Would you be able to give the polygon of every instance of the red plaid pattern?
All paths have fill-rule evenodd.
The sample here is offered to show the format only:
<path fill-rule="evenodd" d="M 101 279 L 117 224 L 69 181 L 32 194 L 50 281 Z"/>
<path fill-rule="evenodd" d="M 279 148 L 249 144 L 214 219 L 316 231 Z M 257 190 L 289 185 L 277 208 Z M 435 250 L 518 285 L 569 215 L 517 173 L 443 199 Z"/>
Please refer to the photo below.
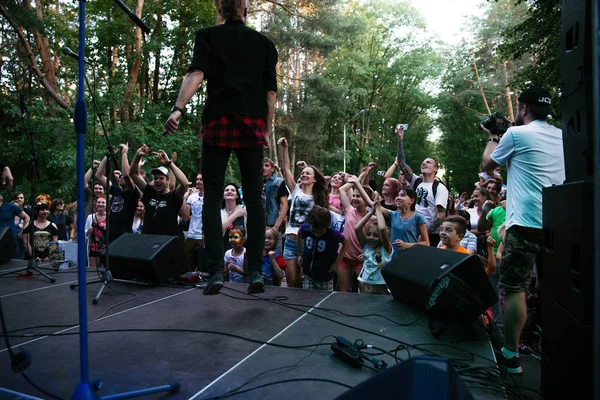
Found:
<path fill-rule="evenodd" d="M 267 137 L 266 122 L 264 118 L 233 115 L 223 115 L 214 119 L 203 122 L 201 136 L 203 142 L 211 146 L 233 148 L 250 148 L 267 143 Z"/>

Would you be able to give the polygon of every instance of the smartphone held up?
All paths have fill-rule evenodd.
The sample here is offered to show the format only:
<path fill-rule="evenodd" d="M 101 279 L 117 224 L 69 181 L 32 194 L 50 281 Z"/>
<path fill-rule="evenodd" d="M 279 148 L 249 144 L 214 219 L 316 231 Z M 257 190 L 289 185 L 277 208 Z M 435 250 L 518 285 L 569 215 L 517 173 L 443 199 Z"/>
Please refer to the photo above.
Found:
<path fill-rule="evenodd" d="M 396 130 L 400 130 L 401 128 L 405 131 L 407 131 L 409 126 L 409 124 L 397 124 L 396 126 Z"/>

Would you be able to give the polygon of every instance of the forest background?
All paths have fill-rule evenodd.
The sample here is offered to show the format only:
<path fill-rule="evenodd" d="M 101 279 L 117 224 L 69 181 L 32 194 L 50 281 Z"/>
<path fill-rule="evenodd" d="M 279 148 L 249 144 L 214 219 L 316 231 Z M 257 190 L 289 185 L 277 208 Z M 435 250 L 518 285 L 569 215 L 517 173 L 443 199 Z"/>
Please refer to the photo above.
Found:
<path fill-rule="evenodd" d="M 517 93 L 535 83 L 550 89 L 555 100 L 560 97 L 560 48 L 561 0 L 482 0 L 483 15 L 463 27 L 470 33 L 456 45 L 446 45 L 427 30 L 422 15 L 405 0 L 251 0 L 249 25 L 266 34 L 274 41 L 279 51 L 278 84 L 275 124 L 268 156 L 278 159 L 276 140 L 284 135 L 289 140 L 292 165 L 301 159 L 318 166 L 327 174 L 344 169 L 343 132 L 347 129 L 347 172 L 358 174 L 369 161 L 378 162 L 377 170 L 386 170 L 394 161 L 397 139 L 393 131 L 396 123 L 409 123 L 404 143 L 408 162 L 417 172 L 424 157 L 436 157 L 442 168 L 441 178 L 456 193 L 473 190 L 486 141 L 477 124 L 495 110 L 514 118 Z M 192 99 L 177 134 L 167 138 L 160 135 L 192 56 L 195 30 L 216 24 L 218 11 L 211 0 L 128 0 L 124 1 L 152 30 L 145 36 L 111 0 L 86 1 L 86 58 L 95 68 L 86 68 L 100 112 L 95 111 L 87 90 L 88 127 L 86 137 L 86 165 L 103 158 L 107 147 L 97 113 L 101 116 L 112 145 L 129 142 L 130 158 L 142 143 L 177 155 L 177 164 L 192 179 L 200 167 L 200 145 L 197 136 L 205 94 L 204 86 Z M 73 121 L 77 79 L 77 61 L 61 53 L 63 45 L 78 50 L 78 2 L 61 0 L 1 0 L 0 11 L 0 159 L 12 167 L 16 191 L 29 192 L 32 149 L 28 121 L 21 116 L 20 96 L 24 96 L 40 167 L 37 191 L 74 201 L 76 188 L 76 138 Z M 234 156 L 229 166 L 227 180 L 239 182 L 239 170 Z M 560 125 L 560 101 L 555 101 L 552 122 Z M 149 160 L 145 167 L 149 170 L 156 162 Z"/>

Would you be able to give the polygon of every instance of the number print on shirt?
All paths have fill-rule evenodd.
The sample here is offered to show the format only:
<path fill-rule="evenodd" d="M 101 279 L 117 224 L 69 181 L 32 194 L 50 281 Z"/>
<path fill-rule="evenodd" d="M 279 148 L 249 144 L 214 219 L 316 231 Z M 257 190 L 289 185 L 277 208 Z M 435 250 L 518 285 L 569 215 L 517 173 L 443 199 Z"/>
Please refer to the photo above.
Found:
<path fill-rule="evenodd" d="M 326 241 L 324 240 L 320 240 L 317 242 L 316 249 L 319 253 L 325 251 L 326 247 Z M 312 250 L 314 245 L 314 241 L 316 241 L 311 237 L 310 236 L 306 238 L 306 245 L 308 250 Z"/>

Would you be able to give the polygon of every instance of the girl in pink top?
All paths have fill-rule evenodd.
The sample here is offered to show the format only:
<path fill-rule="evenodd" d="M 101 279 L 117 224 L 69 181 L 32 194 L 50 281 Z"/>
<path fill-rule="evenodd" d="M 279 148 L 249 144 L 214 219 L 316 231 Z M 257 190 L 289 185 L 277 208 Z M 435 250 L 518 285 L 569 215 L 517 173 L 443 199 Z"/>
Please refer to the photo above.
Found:
<path fill-rule="evenodd" d="M 335 173 L 331 178 L 329 184 L 329 195 L 328 199 L 329 203 L 329 209 L 339 214 L 343 214 L 341 210 L 339 188 L 344 184 L 344 178 L 342 173 Z"/>
<path fill-rule="evenodd" d="M 363 253 L 362 246 L 355 232 L 355 228 L 358 223 L 367 213 L 367 205 L 373 207 L 373 192 L 371 188 L 365 188 L 359 183 L 362 179 L 362 174 L 361 177 L 350 177 L 344 185 L 339 188 L 341 204 L 346 211 L 345 218 L 344 235 L 348 241 L 348 247 L 345 255 L 339 263 L 337 272 L 339 291 L 350 291 L 352 286 L 352 282 L 359 274 L 362 268 Z M 352 190 L 351 199 L 348 193 L 354 186 L 356 190 Z"/>

